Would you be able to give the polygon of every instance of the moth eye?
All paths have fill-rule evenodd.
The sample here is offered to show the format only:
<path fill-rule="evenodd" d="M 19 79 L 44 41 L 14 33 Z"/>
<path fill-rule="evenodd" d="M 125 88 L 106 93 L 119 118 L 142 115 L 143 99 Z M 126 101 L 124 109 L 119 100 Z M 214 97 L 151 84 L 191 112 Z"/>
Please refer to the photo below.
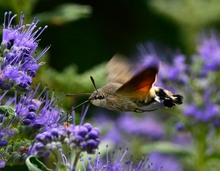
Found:
<path fill-rule="evenodd" d="M 96 96 L 96 99 L 101 99 L 99 100 L 104 99 L 104 95 L 100 95 L 100 94 Z"/>
<path fill-rule="evenodd" d="M 104 99 L 104 95 L 100 95 L 99 98 L 100 99 Z"/>

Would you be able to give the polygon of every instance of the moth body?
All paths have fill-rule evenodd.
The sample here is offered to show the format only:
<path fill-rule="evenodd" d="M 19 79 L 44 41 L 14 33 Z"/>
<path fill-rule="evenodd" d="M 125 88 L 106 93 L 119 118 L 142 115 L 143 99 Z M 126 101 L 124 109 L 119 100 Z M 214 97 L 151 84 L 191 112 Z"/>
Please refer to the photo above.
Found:
<path fill-rule="evenodd" d="M 182 104 L 182 96 L 180 95 L 173 95 L 170 91 L 163 89 L 159 87 L 153 86 L 150 90 L 146 97 L 143 99 L 136 97 L 123 96 L 123 95 L 117 93 L 117 90 L 123 85 L 119 83 L 110 83 L 98 89 L 98 91 L 94 91 L 89 98 L 90 101 L 93 105 L 105 108 L 112 110 L 121 111 L 128 112 L 126 111 L 141 112 L 150 111 L 152 110 L 143 109 L 141 108 L 157 102 L 162 104 L 166 107 L 170 108 L 176 105 L 181 104 Z"/>
<path fill-rule="evenodd" d="M 90 96 L 88 100 L 94 105 L 112 110 L 121 111 L 126 111 L 141 112 L 152 111 L 156 109 L 144 109 L 143 107 L 148 106 L 153 103 L 162 103 L 165 107 L 170 108 L 176 105 L 182 104 L 183 97 L 181 95 L 175 94 L 169 91 L 159 87 L 153 85 L 156 81 L 157 76 L 159 69 L 159 65 L 147 66 L 137 69 L 140 72 L 135 72 L 132 67 L 126 59 L 120 56 L 116 55 L 109 61 L 107 65 L 108 75 L 108 83 L 102 87 L 98 89 L 96 88 L 94 80 L 92 77 L 90 77 L 94 86 L 95 90 Z"/>

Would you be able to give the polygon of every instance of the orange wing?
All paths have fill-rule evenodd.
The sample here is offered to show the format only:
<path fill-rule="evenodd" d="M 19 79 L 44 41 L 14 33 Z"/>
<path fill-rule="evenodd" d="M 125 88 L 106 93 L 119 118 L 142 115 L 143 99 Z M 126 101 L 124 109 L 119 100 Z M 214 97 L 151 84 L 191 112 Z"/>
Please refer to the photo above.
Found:
<path fill-rule="evenodd" d="M 146 68 L 133 77 L 127 82 L 120 87 L 116 92 L 118 93 L 126 96 L 141 99 L 139 98 L 143 99 L 147 97 L 146 96 L 149 92 L 152 86 L 156 80 L 157 75 L 159 68 L 158 66 L 151 66 Z"/>

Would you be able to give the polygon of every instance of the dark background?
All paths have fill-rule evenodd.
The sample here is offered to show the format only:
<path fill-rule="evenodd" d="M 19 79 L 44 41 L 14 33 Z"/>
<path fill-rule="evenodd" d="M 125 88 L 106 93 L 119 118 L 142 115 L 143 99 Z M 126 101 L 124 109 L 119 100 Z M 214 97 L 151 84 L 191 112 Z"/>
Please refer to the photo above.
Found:
<path fill-rule="evenodd" d="M 33 16 L 38 16 L 42 23 L 50 26 L 41 37 L 40 46 L 44 47 L 49 44 L 52 44 L 50 52 L 49 64 L 54 68 L 61 71 L 67 66 L 74 63 L 78 66 L 78 72 L 85 71 L 97 64 L 110 59 L 116 53 L 121 53 L 129 55 L 135 52 L 137 44 L 149 42 L 158 42 L 163 45 L 175 50 L 177 49 L 184 53 L 188 54 L 195 51 L 195 47 L 196 39 L 201 31 L 211 28 L 217 28 L 220 20 L 218 20 L 220 4 L 216 1 L 180 1 L 178 5 L 175 0 L 161 1 L 156 1 L 142 0 L 136 1 L 114 0 L 108 1 L 96 0 L 87 0 L 83 1 L 77 0 L 73 1 L 67 0 L 45 0 L 31 1 L 23 0 L 15 1 L 11 0 L 7 1 L 0 3 L 2 7 L 1 13 L 8 10 L 11 10 L 16 13 L 25 12 L 26 16 L 30 21 Z M 67 21 L 59 12 L 59 7 L 65 4 L 85 5 L 91 9 L 87 16 L 81 15 L 76 19 Z"/>

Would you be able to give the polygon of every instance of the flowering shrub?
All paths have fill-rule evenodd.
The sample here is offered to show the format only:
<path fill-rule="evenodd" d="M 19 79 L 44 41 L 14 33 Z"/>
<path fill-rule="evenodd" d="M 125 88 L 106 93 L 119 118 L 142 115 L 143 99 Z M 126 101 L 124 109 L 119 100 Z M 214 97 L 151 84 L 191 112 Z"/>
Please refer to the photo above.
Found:
<path fill-rule="evenodd" d="M 94 127 L 89 123 L 82 124 L 82 120 L 79 125 L 68 123 L 69 119 L 74 120 L 75 116 L 69 118 L 67 113 L 58 105 L 61 97 L 55 98 L 54 92 L 50 93 L 45 87 L 40 93 L 40 84 L 35 88 L 32 87 L 32 80 L 40 66 L 45 63 L 37 61 L 45 54 L 49 47 L 45 48 L 38 56 L 35 56 L 35 52 L 38 46 L 40 36 L 47 26 L 42 29 L 41 27 L 37 28 L 38 21 L 34 19 L 31 24 L 24 24 L 24 14 L 22 13 L 18 25 L 13 26 L 13 20 L 18 15 L 12 15 L 12 12 L 6 12 L 4 18 L 2 40 L 0 48 L 0 68 L 0 86 L 1 94 L 0 98 L 1 102 L 0 111 L 0 169 L 7 170 L 7 166 L 16 166 L 25 164 L 29 170 L 52 170 L 37 158 L 44 158 L 49 161 L 52 160 L 54 164 L 51 168 L 55 170 L 76 170 L 79 166 L 79 161 L 81 161 L 81 165 L 86 168 L 85 164 L 81 158 L 84 154 L 91 155 L 97 152 L 100 142 L 100 132 L 98 128 Z M 97 157 L 95 165 L 91 166 L 92 162 L 88 159 L 87 163 L 90 163 L 89 170 L 104 169 L 112 170 L 119 169 L 123 169 L 122 162 L 115 160 L 115 163 L 105 163 Z M 134 165 L 130 160 L 129 169 L 138 168 L 142 169 L 147 168 L 143 165 Z M 87 107 L 82 118 L 83 119 L 88 109 Z M 121 159 L 123 160 L 124 154 Z M 10 95 L 14 93 L 12 97 Z"/>
<path fill-rule="evenodd" d="M 43 63 L 38 61 L 50 47 L 45 48 L 38 56 L 34 57 L 35 52 L 39 41 L 38 39 L 40 35 L 47 27 L 41 28 L 37 28 L 38 21 L 34 19 L 31 24 L 24 24 L 24 15 L 22 12 L 19 24 L 14 26 L 12 24 L 13 20 L 16 16 L 10 12 L 6 12 L 3 25 L 3 36 L 0 49 L 1 51 L 1 58 L 0 65 L 1 69 L 0 74 L 0 88 L 2 93 L 1 97 L 2 102 L 0 108 L 0 167 L 1 169 L 8 165 L 13 165 L 24 164 L 24 160 L 31 161 L 26 157 L 33 155 L 37 157 L 48 157 L 52 153 L 56 155 L 60 154 L 60 157 L 63 158 L 64 165 L 71 170 L 75 168 L 81 152 L 94 153 L 100 143 L 99 138 L 99 131 L 97 128 L 93 128 L 91 124 L 78 125 L 68 124 L 64 128 L 65 115 L 63 109 L 57 106 L 61 97 L 55 99 L 54 92 L 51 94 L 45 87 L 39 94 L 39 83 L 35 89 L 31 88 L 32 80 L 35 76 L 38 69 Z M 77 154 L 73 165 L 67 166 L 65 165 L 69 156 L 71 152 Z M 14 97 L 9 98 L 7 94 L 13 87 L 15 91 Z M 31 162 L 27 162 L 27 165 L 30 170 L 34 169 Z M 57 160 L 56 166 L 59 170 L 60 164 Z M 66 150 L 69 149 L 65 157 L 63 150 Z M 17 93 L 21 90 L 28 90 L 23 93 Z M 71 163 L 72 155 L 69 160 L 69 164 Z"/>
<path fill-rule="evenodd" d="M 1 60 L 0 65 L 1 69 L 0 78 L 0 85 L 2 90 L 8 90 L 15 86 L 22 89 L 29 89 L 32 82 L 32 78 L 35 76 L 38 69 L 43 63 L 42 62 L 38 63 L 38 61 L 50 47 L 45 48 L 38 56 L 34 57 L 34 54 L 38 45 L 39 40 L 38 39 L 41 34 L 47 27 L 46 25 L 43 29 L 40 27 L 36 29 L 38 21 L 34 19 L 31 24 L 24 24 L 24 14 L 21 14 L 21 16 L 19 24 L 15 26 L 12 25 L 13 19 L 17 16 L 15 15 L 12 16 L 12 12 L 6 12 L 4 18 L 1 47 Z"/>
<path fill-rule="evenodd" d="M 220 126 L 219 107 L 220 98 L 219 94 L 220 42 L 215 33 L 203 35 L 199 41 L 197 52 L 188 58 L 182 54 L 170 55 L 173 57 L 158 55 L 152 48 L 148 49 L 144 46 L 140 46 L 141 65 L 149 65 L 160 59 L 160 70 L 158 76 L 157 86 L 176 91 L 184 96 L 184 104 L 180 107 L 168 110 L 157 106 L 159 110 L 143 115 L 123 113 L 116 117 L 105 116 L 106 111 L 90 119 L 96 126 L 89 123 L 82 123 L 88 108 L 84 111 L 80 124 L 75 124 L 75 113 L 70 117 L 59 104 L 61 97 L 55 98 L 55 94 L 45 88 L 41 91 L 39 83 L 34 89 L 31 81 L 36 75 L 39 67 L 45 63 L 38 61 L 48 51 L 49 45 L 39 55 L 35 54 L 39 41 L 39 37 L 46 28 L 37 27 L 38 22 L 35 18 L 30 24 L 24 24 L 24 16 L 22 12 L 18 26 L 12 24 L 16 15 L 6 11 L 4 18 L 2 40 L 0 48 L 0 99 L 1 103 L 0 110 L 0 169 L 5 170 L 10 166 L 26 165 L 28 170 L 82 170 L 87 171 L 100 170 L 115 171 L 119 170 L 138 171 L 144 171 L 173 170 L 177 171 L 186 170 L 211 170 L 215 168 L 220 168 L 219 159 L 219 130 Z M 122 146 L 127 150 L 115 150 L 117 146 Z M 103 143 L 110 144 L 102 148 Z M 137 156 L 141 159 L 133 159 Z M 129 151 L 125 148 L 129 146 Z"/>

